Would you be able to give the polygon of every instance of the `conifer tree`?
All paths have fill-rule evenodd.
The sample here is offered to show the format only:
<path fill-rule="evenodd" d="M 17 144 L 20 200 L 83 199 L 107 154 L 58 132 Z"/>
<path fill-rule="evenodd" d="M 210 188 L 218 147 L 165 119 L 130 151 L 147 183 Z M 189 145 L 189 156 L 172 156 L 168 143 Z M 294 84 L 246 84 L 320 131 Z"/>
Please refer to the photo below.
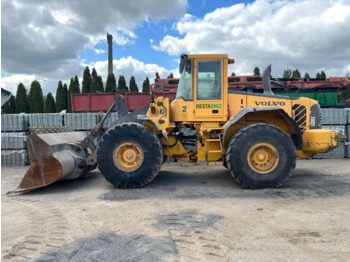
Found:
<path fill-rule="evenodd" d="M 6 114 L 14 114 L 16 113 L 16 109 L 15 105 L 16 101 L 14 96 L 11 94 L 9 99 L 3 106 L 3 112 Z"/>
<path fill-rule="evenodd" d="M 326 78 L 326 73 L 323 71 L 321 71 L 320 76 L 321 79 L 325 80 Z"/>
<path fill-rule="evenodd" d="M 77 75 L 75 75 L 74 80 L 74 82 L 77 88 L 76 90 L 77 92 L 75 93 L 80 93 L 80 84 L 79 79 Z"/>
<path fill-rule="evenodd" d="M 166 78 L 170 79 L 168 78 L 174 78 L 173 74 L 171 72 L 170 75 Z"/>
<path fill-rule="evenodd" d="M 256 66 L 254 69 L 254 76 L 260 76 L 260 71 L 259 67 Z"/>
<path fill-rule="evenodd" d="M 310 75 L 306 72 L 304 78 L 309 79 L 310 79 Z"/>
<path fill-rule="evenodd" d="M 30 112 L 31 113 L 44 113 L 44 103 L 42 89 L 40 84 L 38 81 L 34 80 L 31 84 L 31 85 L 28 97 L 28 101 Z"/>
<path fill-rule="evenodd" d="M 76 83 L 72 77 L 70 80 L 70 82 L 68 92 L 67 112 L 72 112 L 71 107 L 71 95 L 75 93 L 79 93 L 79 88 L 76 84 Z"/>
<path fill-rule="evenodd" d="M 235 76 L 235 73 L 233 72 L 232 71 L 231 76 Z"/>
<path fill-rule="evenodd" d="M 29 107 L 27 97 L 27 91 L 23 84 L 21 83 L 19 83 L 16 94 L 15 103 L 16 113 L 29 113 Z"/>
<path fill-rule="evenodd" d="M 126 84 L 125 77 L 122 75 L 120 75 L 118 81 L 118 85 L 117 90 L 120 91 L 128 91 L 128 88 Z"/>
<path fill-rule="evenodd" d="M 55 105 L 55 101 L 51 92 L 49 92 L 46 97 L 44 109 L 45 113 L 55 113 L 56 111 Z"/>
<path fill-rule="evenodd" d="M 284 71 L 283 78 L 285 78 L 290 79 L 292 75 L 292 70 L 288 68 L 285 70 Z"/>
<path fill-rule="evenodd" d="M 65 109 L 66 109 L 66 98 L 64 88 L 62 84 L 62 81 L 59 81 L 58 84 L 58 86 L 56 90 L 56 112 L 58 112 L 58 113 Z"/>
<path fill-rule="evenodd" d="M 90 88 L 89 93 L 96 93 L 96 92 L 98 88 L 97 78 L 98 76 L 97 77 L 97 72 L 95 68 L 92 69 L 91 77 Z"/>
<path fill-rule="evenodd" d="M 138 87 L 136 83 L 135 77 L 133 76 L 131 76 L 129 83 L 129 87 L 131 92 L 139 92 Z"/>
<path fill-rule="evenodd" d="M 105 92 L 108 93 L 112 93 L 110 92 L 116 91 L 117 88 L 116 81 L 115 77 L 113 73 L 112 73 L 108 75 L 107 79 Z"/>
<path fill-rule="evenodd" d="M 97 89 L 98 92 L 104 92 L 104 88 L 103 81 L 101 76 L 98 76 L 97 79 L 98 88 Z"/>
<path fill-rule="evenodd" d="M 318 72 L 316 75 L 316 79 L 321 79 L 321 74 Z"/>
<path fill-rule="evenodd" d="M 82 89 L 82 93 L 90 93 L 91 76 L 89 67 L 87 65 L 86 68 L 84 70 L 83 74 Z"/>
<path fill-rule="evenodd" d="M 65 109 L 67 109 L 68 101 L 68 90 L 67 85 L 65 82 L 63 86 L 64 94 L 64 99 L 65 105 Z"/>
<path fill-rule="evenodd" d="M 142 92 L 147 92 L 148 94 L 149 90 L 149 79 L 147 76 L 143 83 L 142 88 Z"/>
<path fill-rule="evenodd" d="M 158 72 L 156 72 L 155 78 L 157 79 L 161 78 L 160 77 Z"/>
<path fill-rule="evenodd" d="M 292 78 L 299 78 L 297 79 L 301 78 L 301 75 L 298 69 L 294 69 L 296 70 L 293 70 L 292 74 Z"/>

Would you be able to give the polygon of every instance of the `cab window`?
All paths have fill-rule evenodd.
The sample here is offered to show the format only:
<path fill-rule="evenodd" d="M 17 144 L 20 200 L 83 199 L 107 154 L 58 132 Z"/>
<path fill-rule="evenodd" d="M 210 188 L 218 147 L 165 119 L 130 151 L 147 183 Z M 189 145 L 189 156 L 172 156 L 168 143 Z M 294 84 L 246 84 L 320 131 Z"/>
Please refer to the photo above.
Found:
<path fill-rule="evenodd" d="M 217 100 L 221 99 L 221 61 L 214 60 L 216 61 L 197 61 L 197 99 L 202 100 Z"/>

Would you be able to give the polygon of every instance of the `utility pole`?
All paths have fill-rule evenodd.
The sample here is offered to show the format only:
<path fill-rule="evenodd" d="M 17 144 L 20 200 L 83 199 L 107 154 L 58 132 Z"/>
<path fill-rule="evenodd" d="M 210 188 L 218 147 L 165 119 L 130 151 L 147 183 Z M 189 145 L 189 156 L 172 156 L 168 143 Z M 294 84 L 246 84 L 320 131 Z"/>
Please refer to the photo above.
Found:
<path fill-rule="evenodd" d="M 108 50 L 108 74 L 114 73 L 113 72 L 113 42 L 112 40 L 113 38 L 111 34 L 107 33 Z"/>

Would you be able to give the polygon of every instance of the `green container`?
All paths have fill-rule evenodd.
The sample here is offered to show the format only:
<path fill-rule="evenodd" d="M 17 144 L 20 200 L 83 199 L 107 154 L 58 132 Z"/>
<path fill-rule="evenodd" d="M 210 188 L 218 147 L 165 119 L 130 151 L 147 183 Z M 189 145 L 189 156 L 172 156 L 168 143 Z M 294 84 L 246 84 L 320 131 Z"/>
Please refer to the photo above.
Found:
<path fill-rule="evenodd" d="M 337 89 L 325 90 L 311 90 L 313 89 L 306 90 L 300 89 L 296 91 L 290 91 L 288 92 L 284 90 L 273 90 L 273 93 L 277 95 L 283 95 L 296 98 L 303 97 L 305 97 L 313 99 L 318 101 L 321 107 L 343 107 L 345 106 L 344 102 L 339 101 Z"/>

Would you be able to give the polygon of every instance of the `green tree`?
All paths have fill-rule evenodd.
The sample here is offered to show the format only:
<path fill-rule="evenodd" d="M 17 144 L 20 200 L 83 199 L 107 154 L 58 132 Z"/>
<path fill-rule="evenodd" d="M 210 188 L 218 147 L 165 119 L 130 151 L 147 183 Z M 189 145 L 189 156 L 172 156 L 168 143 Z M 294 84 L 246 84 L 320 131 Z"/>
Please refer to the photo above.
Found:
<path fill-rule="evenodd" d="M 44 113 L 44 102 L 42 90 L 40 83 L 38 81 L 34 80 L 31 84 L 31 85 L 28 97 L 28 101 L 30 112 L 31 113 Z"/>
<path fill-rule="evenodd" d="M 304 78 L 309 79 L 310 79 L 310 75 L 306 72 Z"/>
<path fill-rule="evenodd" d="M 232 71 L 231 76 L 236 76 L 234 72 L 233 73 Z"/>
<path fill-rule="evenodd" d="M 155 77 L 157 79 L 161 78 L 160 77 L 158 72 L 156 72 Z"/>
<path fill-rule="evenodd" d="M 58 84 L 58 86 L 56 90 L 56 112 L 60 112 L 65 109 L 66 109 L 66 100 L 67 96 L 65 94 L 64 88 L 62 84 L 62 81 L 59 81 Z"/>
<path fill-rule="evenodd" d="M 292 70 L 288 68 L 285 70 L 284 69 L 283 78 L 287 78 L 287 79 L 291 78 L 292 74 Z"/>
<path fill-rule="evenodd" d="M 101 76 L 98 76 L 97 79 L 98 88 L 97 89 L 98 92 L 104 92 L 104 88 L 103 81 Z"/>
<path fill-rule="evenodd" d="M 56 111 L 55 105 L 55 101 L 53 96 L 51 92 L 49 92 L 46 97 L 44 109 L 45 113 L 55 113 Z"/>
<path fill-rule="evenodd" d="M 98 88 L 97 77 L 98 77 L 97 72 L 95 68 L 93 68 L 92 71 L 91 76 L 90 89 L 90 93 L 96 93 L 96 92 Z"/>
<path fill-rule="evenodd" d="M 316 79 L 321 79 L 321 74 L 318 72 L 316 75 Z"/>
<path fill-rule="evenodd" d="M 174 78 L 173 74 L 171 72 L 170 75 L 166 78 L 170 79 L 168 78 Z"/>
<path fill-rule="evenodd" d="M 27 91 L 23 84 L 21 83 L 19 83 L 16 94 L 15 103 L 16 113 L 20 113 L 24 112 L 25 113 L 29 113 L 29 107 L 27 97 Z"/>
<path fill-rule="evenodd" d="M 254 76 L 260 76 L 260 71 L 259 67 L 256 66 L 254 69 Z"/>
<path fill-rule="evenodd" d="M 128 91 L 128 87 L 126 85 L 125 77 L 122 75 L 120 75 L 118 81 L 118 85 L 117 90 L 120 91 Z"/>
<path fill-rule="evenodd" d="M 89 67 L 87 65 L 86 68 L 84 70 L 83 74 L 82 89 L 82 93 L 90 93 L 91 76 Z"/>
<path fill-rule="evenodd" d="M 130 79 L 129 83 L 129 87 L 131 92 L 139 92 L 138 87 L 136 83 L 135 77 L 133 76 L 131 76 Z"/>
<path fill-rule="evenodd" d="M 301 77 L 301 75 L 298 69 L 294 69 L 296 70 L 293 70 L 292 74 L 292 78 L 296 78 L 300 79 Z"/>
<path fill-rule="evenodd" d="M 149 78 L 147 76 L 143 83 L 142 88 L 142 92 L 147 92 L 148 94 L 149 90 L 149 84 L 150 86 L 149 82 Z"/>
<path fill-rule="evenodd" d="M 3 106 L 3 112 L 6 114 L 15 114 L 16 112 L 16 108 L 15 103 L 16 105 L 16 100 L 14 96 L 11 94 L 9 99 Z"/>
<path fill-rule="evenodd" d="M 105 91 L 106 93 L 110 93 L 116 90 L 117 88 L 116 81 L 115 77 L 113 73 L 112 73 L 108 75 L 106 85 Z"/>
<path fill-rule="evenodd" d="M 76 84 L 76 83 L 72 77 L 70 80 L 70 82 L 68 92 L 67 112 L 72 112 L 71 107 L 71 95 L 77 93 L 79 93 L 79 88 Z"/>
<path fill-rule="evenodd" d="M 64 94 L 65 108 L 66 110 L 68 103 L 68 95 L 69 97 L 67 85 L 65 82 L 63 86 Z"/>
<path fill-rule="evenodd" d="M 323 71 L 321 71 L 320 75 L 321 79 L 324 79 L 325 81 L 326 77 L 326 73 Z"/>
<path fill-rule="evenodd" d="M 80 84 L 79 79 L 77 75 L 75 75 L 74 80 L 74 82 L 77 88 L 76 90 L 77 92 L 75 93 L 80 93 Z"/>

